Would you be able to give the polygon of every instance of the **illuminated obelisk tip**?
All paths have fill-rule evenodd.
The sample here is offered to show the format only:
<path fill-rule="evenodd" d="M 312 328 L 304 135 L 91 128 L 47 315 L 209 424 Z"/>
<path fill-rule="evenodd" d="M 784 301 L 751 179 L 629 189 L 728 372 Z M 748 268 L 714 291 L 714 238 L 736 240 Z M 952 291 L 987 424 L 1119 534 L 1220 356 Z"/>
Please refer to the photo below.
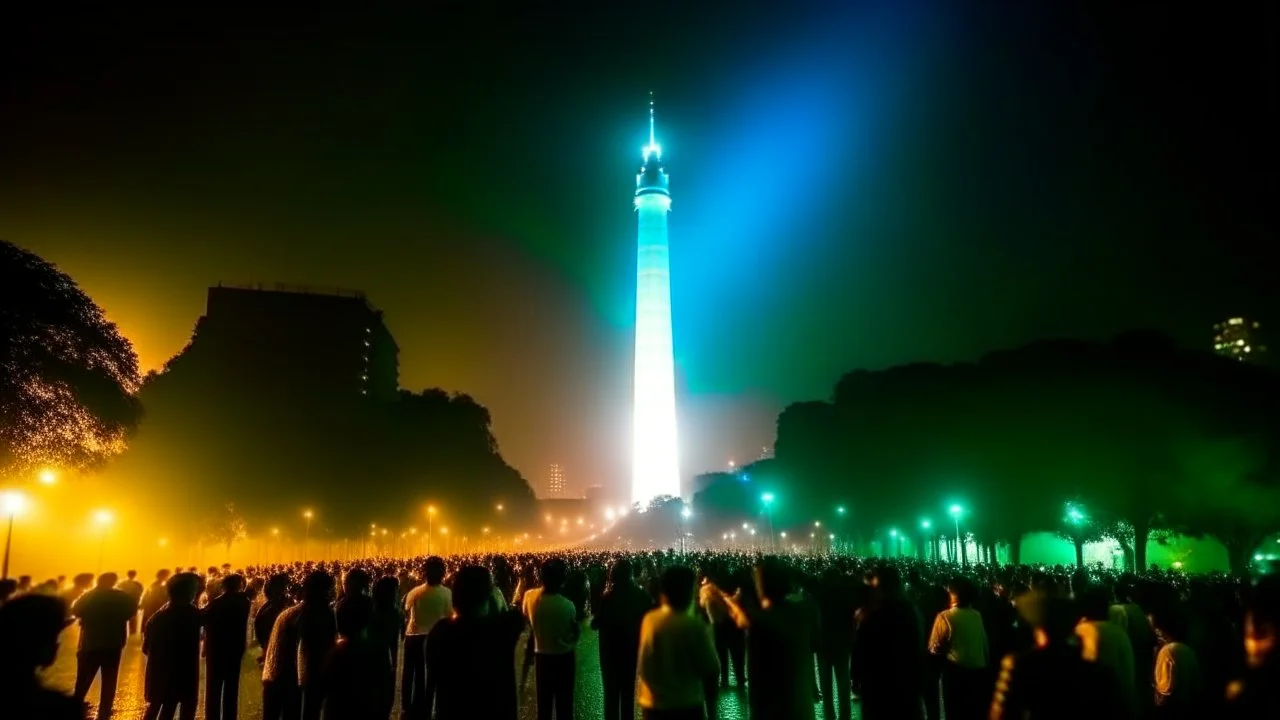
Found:
<path fill-rule="evenodd" d="M 649 143 L 643 150 L 643 163 L 636 178 L 635 206 L 638 220 L 636 329 L 635 339 L 632 501 L 643 503 L 662 495 L 680 496 L 680 479 L 678 467 L 669 254 L 667 217 L 671 202 L 667 173 L 661 162 L 661 149 L 656 140 L 655 109 L 651 92 L 649 107 Z"/>

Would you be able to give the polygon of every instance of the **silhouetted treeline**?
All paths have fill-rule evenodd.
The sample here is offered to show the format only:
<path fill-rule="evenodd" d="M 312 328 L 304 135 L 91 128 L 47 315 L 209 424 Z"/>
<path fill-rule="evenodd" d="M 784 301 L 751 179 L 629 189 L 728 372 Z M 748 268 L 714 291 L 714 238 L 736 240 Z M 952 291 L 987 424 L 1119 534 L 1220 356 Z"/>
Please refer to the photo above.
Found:
<path fill-rule="evenodd" d="M 1280 484 L 1277 443 L 1280 438 L 1280 376 L 1268 369 L 1175 346 L 1166 336 L 1146 332 L 1129 332 L 1109 342 L 1048 341 L 986 355 L 975 364 L 915 364 L 878 371 L 854 371 L 840 378 L 829 401 L 794 403 L 778 416 L 775 467 L 761 469 L 749 485 L 732 479 L 717 483 L 701 495 L 723 509 L 726 503 L 743 503 L 739 510 L 759 512 L 759 490 L 776 489 L 775 516 L 789 520 L 832 517 L 832 508 L 845 506 L 847 532 L 866 540 L 898 527 L 915 534 L 923 517 L 944 533 L 952 526 L 946 510 L 953 502 L 965 505 L 963 528 L 984 545 L 1011 543 L 1015 556 L 1023 533 L 1054 530 L 1079 543 L 1105 536 L 1119 541 L 1130 565 L 1145 566 L 1146 542 L 1165 530 L 1214 537 L 1226 546 L 1233 570 L 1242 571 L 1265 536 L 1280 529 Z M 1078 508 L 1077 522 L 1070 522 L 1067 507 Z"/>
<path fill-rule="evenodd" d="M 227 503 L 233 503 L 248 523 L 250 534 L 261 534 L 266 524 L 297 523 L 303 508 L 315 508 L 317 517 L 310 534 L 314 542 L 358 536 L 371 522 L 402 528 L 427 522 L 423 510 L 429 501 L 447 509 L 452 522 L 483 518 L 500 501 L 514 514 L 529 508 L 534 498 L 526 482 L 499 454 L 488 411 L 468 396 L 433 389 L 418 393 L 403 391 L 394 402 L 381 402 L 345 392 L 300 393 L 295 384 L 266 382 L 261 374 L 246 372 L 221 347 L 202 341 L 198 324 L 192 342 L 160 372 L 147 376 L 140 397 L 147 414 L 127 453 L 108 470 L 123 485 L 173 511 L 192 517 L 192 533 L 203 532 L 211 516 L 219 527 Z"/>

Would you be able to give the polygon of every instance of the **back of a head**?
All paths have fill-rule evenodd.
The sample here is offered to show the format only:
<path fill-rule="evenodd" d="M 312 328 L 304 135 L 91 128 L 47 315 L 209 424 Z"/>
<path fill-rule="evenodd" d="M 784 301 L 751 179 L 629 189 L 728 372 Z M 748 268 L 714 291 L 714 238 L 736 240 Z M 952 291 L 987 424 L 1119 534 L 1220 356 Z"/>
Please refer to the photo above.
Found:
<path fill-rule="evenodd" d="M 238 594 L 244 591 L 246 584 L 244 576 L 239 574 L 230 574 L 223 579 L 222 586 L 223 592 L 229 594 Z"/>
<path fill-rule="evenodd" d="M 440 585 L 444 580 L 446 573 L 446 567 L 443 559 L 438 556 L 432 556 L 427 558 L 424 564 L 424 579 L 428 585 L 435 586 Z"/>
<path fill-rule="evenodd" d="M 1246 608 L 1250 622 L 1256 631 L 1266 629 L 1280 634 L 1280 575 L 1269 575 L 1260 579 L 1257 583 L 1248 593 Z"/>
<path fill-rule="evenodd" d="M 362 636 L 368 629 L 372 623 L 373 607 L 371 600 L 362 596 L 355 596 L 352 600 L 339 603 L 335 611 L 335 617 L 338 633 L 348 638 L 354 638 Z"/>
<path fill-rule="evenodd" d="M 563 589 L 567 574 L 567 567 L 564 561 L 558 558 L 552 558 L 542 563 L 539 573 L 543 588 L 549 593 L 560 593 Z"/>
<path fill-rule="evenodd" d="M 265 583 L 263 593 L 269 599 L 281 599 L 285 597 L 289 588 L 290 580 L 289 576 L 285 574 L 274 574 Z"/>
<path fill-rule="evenodd" d="M 98 587 L 107 589 L 114 588 L 118 581 L 118 575 L 113 572 L 108 572 L 100 575 L 97 580 L 97 585 Z"/>
<path fill-rule="evenodd" d="M 328 603 L 334 587 L 334 579 L 328 572 L 321 570 L 314 570 L 307 575 L 303 583 L 303 598 L 310 603 Z"/>
<path fill-rule="evenodd" d="M 613 563 L 609 572 L 609 581 L 611 585 L 621 585 L 629 583 L 633 580 L 634 574 L 633 566 L 630 560 L 626 558 L 621 558 Z"/>
<path fill-rule="evenodd" d="M 170 577 L 166 584 L 170 604 L 176 605 L 193 604 L 200 591 L 201 581 L 200 577 L 193 573 L 180 573 Z"/>
<path fill-rule="evenodd" d="M 774 603 L 782 601 L 792 591 L 791 572 L 779 559 L 772 557 L 766 557 L 761 560 L 756 567 L 758 588 L 762 598 Z"/>
<path fill-rule="evenodd" d="M 898 569 L 891 565 L 885 565 L 874 568 L 869 574 L 874 578 L 876 587 L 883 593 L 890 594 L 895 593 L 901 590 L 903 585 L 901 575 Z"/>
<path fill-rule="evenodd" d="M 1110 593 L 1105 587 L 1097 585 L 1087 585 L 1077 597 L 1078 608 L 1082 616 L 1092 621 L 1105 621 L 1109 619 Z"/>
<path fill-rule="evenodd" d="M 126 572 L 126 577 L 130 580 L 134 580 L 138 574 L 136 570 L 131 569 Z"/>
<path fill-rule="evenodd" d="M 50 666 L 56 658 L 59 633 L 68 625 L 68 615 L 66 603 L 58 597 L 39 594 L 28 594 L 16 598 L 0 606 L 0 671 L 10 675 L 16 673 L 28 673 L 37 668 Z M 6 698 L 4 702 L 9 703 L 12 698 Z"/>
<path fill-rule="evenodd" d="M 343 582 L 343 588 L 346 595 L 357 595 L 364 594 L 371 588 L 372 582 L 372 577 L 368 572 L 361 568 L 353 568 L 344 575 Z"/>
<path fill-rule="evenodd" d="M 956 603 L 959 607 L 966 608 L 971 607 L 977 598 L 977 587 L 971 580 L 963 576 L 957 576 L 950 581 L 947 586 L 948 592 L 955 596 Z"/>
<path fill-rule="evenodd" d="M 492 577 L 488 569 L 474 564 L 460 569 L 454 579 L 452 599 L 454 609 L 461 615 L 466 616 L 478 614 L 491 597 L 493 584 Z"/>
<path fill-rule="evenodd" d="M 397 577 L 389 575 L 378 579 L 374 584 L 372 595 L 375 602 L 380 605 L 389 605 L 394 606 L 397 600 L 399 591 L 399 581 Z"/>
<path fill-rule="evenodd" d="M 693 570 L 684 566 L 677 565 L 667 568 L 663 573 L 661 579 L 661 591 L 667 603 L 673 610 L 684 611 L 692 606 L 694 595 L 694 587 L 696 576 Z"/>
<path fill-rule="evenodd" d="M 1080 612 L 1075 602 L 1065 597 L 1033 591 L 1019 598 L 1018 603 L 1019 614 L 1031 626 L 1043 632 L 1051 644 L 1062 643 L 1074 636 L 1076 625 L 1080 616 Z"/>

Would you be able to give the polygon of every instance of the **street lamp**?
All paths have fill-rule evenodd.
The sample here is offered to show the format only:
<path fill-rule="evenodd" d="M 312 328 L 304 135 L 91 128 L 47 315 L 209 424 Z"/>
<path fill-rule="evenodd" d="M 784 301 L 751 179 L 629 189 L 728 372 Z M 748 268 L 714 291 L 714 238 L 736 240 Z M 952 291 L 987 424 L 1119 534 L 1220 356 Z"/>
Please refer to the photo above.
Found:
<path fill-rule="evenodd" d="M 896 528 L 890 529 L 889 534 L 894 544 L 894 553 L 895 557 L 901 555 L 901 542 L 899 538 L 899 534 Z"/>
<path fill-rule="evenodd" d="M 930 531 L 932 527 L 932 522 L 928 519 L 923 519 L 920 523 L 923 538 L 922 547 L 927 543 L 934 560 L 937 561 L 937 552 L 931 539 L 931 535 Z"/>
<path fill-rule="evenodd" d="M 692 515 L 692 510 L 687 505 L 681 509 L 681 516 L 682 520 L 681 525 L 681 554 L 683 555 L 687 554 L 687 527 L 688 521 Z"/>
<path fill-rule="evenodd" d="M 765 508 L 767 520 L 769 526 L 770 548 L 771 552 L 775 550 L 774 531 L 772 520 L 772 505 L 775 498 L 773 492 L 764 492 L 761 497 L 762 502 Z"/>
<path fill-rule="evenodd" d="M 56 483 L 57 479 L 57 472 L 50 468 L 46 468 L 39 471 L 37 478 L 40 483 L 46 485 L 52 485 Z"/>
<path fill-rule="evenodd" d="M 309 550 L 309 534 L 311 522 L 314 516 L 312 510 L 306 508 L 303 512 L 303 516 L 305 520 L 304 545 L 303 559 L 304 561 L 308 558 Z"/>
<path fill-rule="evenodd" d="M 960 533 L 959 519 L 964 509 L 958 504 L 954 504 L 950 506 L 949 511 L 954 521 L 956 546 L 961 558 L 962 565 L 967 566 L 967 551 Z"/>
<path fill-rule="evenodd" d="M 3 559 L 3 567 L 0 571 L 0 579 L 7 579 L 9 574 L 10 555 L 15 517 L 25 511 L 27 504 L 27 498 L 22 494 L 15 491 L 9 491 L 0 496 L 0 504 L 4 513 L 8 518 L 8 526 L 5 543 Z"/>
<path fill-rule="evenodd" d="M 434 517 L 436 513 L 436 509 L 434 505 L 428 505 L 427 508 L 428 523 L 427 546 L 426 551 L 428 556 L 430 556 L 432 552 L 431 545 L 432 541 Z"/>
<path fill-rule="evenodd" d="M 114 516 L 109 509 L 100 509 L 94 512 L 93 518 L 94 522 L 100 529 L 100 543 L 98 563 L 98 572 L 101 573 L 104 561 L 105 549 L 108 528 L 114 520 Z"/>

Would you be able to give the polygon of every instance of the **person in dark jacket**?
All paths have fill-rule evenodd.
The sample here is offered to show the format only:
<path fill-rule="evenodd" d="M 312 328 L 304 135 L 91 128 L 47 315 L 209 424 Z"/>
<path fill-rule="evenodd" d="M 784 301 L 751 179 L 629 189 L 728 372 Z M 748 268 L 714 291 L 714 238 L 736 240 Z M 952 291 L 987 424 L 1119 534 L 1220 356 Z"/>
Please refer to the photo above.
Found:
<path fill-rule="evenodd" d="M 143 720 L 171 720 L 177 711 L 181 720 L 194 720 L 199 691 L 201 615 L 195 604 L 201 585 L 200 577 L 192 573 L 180 573 L 170 578 L 167 584 L 168 602 L 152 616 L 144 633 L 143 651 L 147 658 L 144 689 L 144 695 L 148 704 Z"/>
<path fill-rule="evenodd" d="M 98 578 L 97 586 L 81 595 L 72 607 L 72 611 L 80 620 L 80 640 L 77 655 L 77 670 L 74 694 L 77 700 L 84 701 L 96 676 L 101 672 L 101 684 L 98 717 L 106 717 L 112 714 L 117 686 L 120 661 L 127 638 L 129 619 L 135 614 L 137 606 L 129 595 L 114 587 L 119 577 L 114 573 L 105 573 Z"/>
<path fill-rule="evenodd" d="M 598 631 L 599 654 L 604 696 L 604 720 L 632 719 L 635 714 L 635 682 L 641 625 L 647 612 L 653 608 L 654 604 L 648 593 L 635 582 L 632 562 L 624 558 L 616 561 L 610 569 L 608 586 L 593 614 L 591 626 Z"/>
<path fill-rule="evenodd" d="M 389 717 L 394 704 L 396 677 L 396 661 L 406 624 L 406 619 L 400 605 L 399 580 L 394 576 L 384 576 L 374 583 L 372 595 L 372 615 L 369 634 L 371 640 L 387 650 L 390 660 L 390 673 L 383 679 L 384 697 L 380 699 L 378 719 Z"/>
<path fill-rule="evenodd" d="M 866 720 L 889 718 L 896 720 L 913 720 L 922 716 L 924 706 L 922 695 L 926 654 L 923 624 L 919 612 L 906 595 L 897 569 L 890 565 L 871 571 L 866 579 L 871 590 L 869 605 L 858 612 L 853 661 L 862 683 L 862 713 Z"/>
<path fill-rule="evenodd" d="M 222 593 L 209 602 L 203 611 L 205 634 L 204 650 L 206 671 L 205 720 L 236 720 L 241 662 L 246 649 L 247 625 L 250 612 L 250 601 L 244 592 L 245 581 L 242 575 L 232 574 L 222 579 Z"/>
<path fill-rule="evenodd" d="M 386 681 L 388 677 L 394 678 L 387 644 L 370 637 L 370 631 L 373 619 L 373 605 L 364 596 L 347 596 L 336 608 L 336 627 L 340 638 L 327 653 L 323 670 L 324 698 L 322 720 L 369 720 L 388 717 L 392 708 L 393 693 L 387 692 Z"/>

